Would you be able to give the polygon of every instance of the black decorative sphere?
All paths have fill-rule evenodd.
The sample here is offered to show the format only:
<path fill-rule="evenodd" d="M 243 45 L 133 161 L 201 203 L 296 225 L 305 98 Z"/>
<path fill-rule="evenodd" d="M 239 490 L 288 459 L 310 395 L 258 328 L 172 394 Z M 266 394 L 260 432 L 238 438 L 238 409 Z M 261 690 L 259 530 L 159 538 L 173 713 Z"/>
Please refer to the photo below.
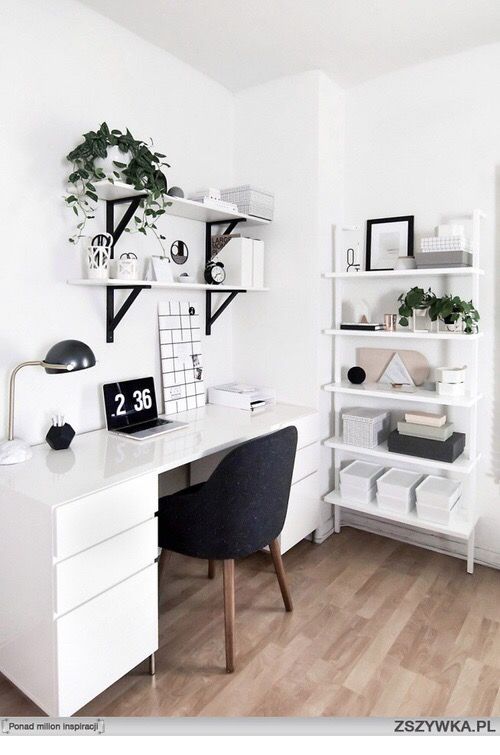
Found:
<path fill-rule="evenodd" d="M 352 383 L 357 385 L 361 384 L 365 381 L 366 377 L 366 373 L 363 368 L 357 366 L 353 366 L 348 370 L 347 374 L 348 380 Z"/>
<path fill-rule="evenodd" d="M 170 196 L 180 198 L 184 198 L 184 192 L 180 187 L 174 186 L 168 190 L 167 194 Z"/>
<path fill-rule="evenodd" d="M 63 426 L 52 426 L 49 430 L 46 436 L 46 440 L 49 446 L 54 450 L 63 450 L 69 447 L 75 435 L 74 429 L 66 422 Z"/>

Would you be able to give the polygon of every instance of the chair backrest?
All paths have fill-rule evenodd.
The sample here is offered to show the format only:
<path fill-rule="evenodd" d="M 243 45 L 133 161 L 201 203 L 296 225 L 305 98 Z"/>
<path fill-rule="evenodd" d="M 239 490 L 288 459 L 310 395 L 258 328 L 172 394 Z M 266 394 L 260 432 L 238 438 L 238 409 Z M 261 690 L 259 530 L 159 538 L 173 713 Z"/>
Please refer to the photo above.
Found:
<path fill-rule="evenodd" d="M 295 427 L 288 427 L 244 443 L 228 453 L 203 487 L 203 495 L 210 507 L 210 528 L 217 543 L 217 558 L 236 558 L 251 554 L 267 545 L 279 535 L 283 527 L 287 511 L 297 444 L 297 431 Z"/>

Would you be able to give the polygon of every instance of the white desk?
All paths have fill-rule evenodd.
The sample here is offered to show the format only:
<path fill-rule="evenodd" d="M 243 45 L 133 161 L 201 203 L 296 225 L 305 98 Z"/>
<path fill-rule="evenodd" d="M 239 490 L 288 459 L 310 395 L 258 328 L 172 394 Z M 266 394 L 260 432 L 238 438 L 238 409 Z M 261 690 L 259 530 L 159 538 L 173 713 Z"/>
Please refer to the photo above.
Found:
<path fill-rule="evenodd" d="M 288 515 L 281 538 L 283 552 L 319 526 L 321 506 L 317 488 L 319 448 L 318 415 L 314 410 L 290 405 L 280 404 L 254 416 L 239 410 L 211 405 L 177 415 L 189 423 L 188 427 L 149 441 L 136 442 L 101 430 L 77 436 L 69 450 L 53 452 L 45 443 L 35 447 L 33 457 L 26 463 L 0 469 L 0 670 L 50 716 L 69 716 L 158 649 L 157 540 L 156 518 L 159 474 L 224 451 L 241 442 L 295 424 L 300 437 Z"/>

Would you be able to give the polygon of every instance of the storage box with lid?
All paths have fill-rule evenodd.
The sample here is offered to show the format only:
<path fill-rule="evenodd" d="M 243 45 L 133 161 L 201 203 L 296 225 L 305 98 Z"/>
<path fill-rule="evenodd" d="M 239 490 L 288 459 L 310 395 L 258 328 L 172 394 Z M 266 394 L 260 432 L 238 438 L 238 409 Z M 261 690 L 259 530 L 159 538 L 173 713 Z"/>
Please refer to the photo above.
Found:
<path fill-rule="evenodd" d="M 438 476 L 430 475 L 416 487 L 416 493 L 417 513 L 420 518 L 430 521 L 443 524 L 449 523 L 451 512 L 460 498 L 462 490 L 462 486 L 461 482 Z"/>
<path fill-rule="evenodd" d="M 343 440 L 345 444 L 366 448 L 374 448 L 388 438 L 390 427 L 390 413 L 379 409 L 369 408 L 355 408 L 353 409 L 345 410 L 342 415 L 343 431 Z"/>
<path fill-rule="evenodd" d="M 272 192 L 255 187 L 247 184 L 235 187 L 226 188 L 221 190 L 221 198 L 225 201 L 231 202 L 236 204 L 239 212 L 269 220 L 273 220 L 274 206 L 274 195 Z"/>
<path fill-rule="evenodd" d="M 413 508 L 415 501 L 415 490 L 422 477 L 420 473 L 393 468 L 389 470 L 377 480 L 377 502 L 380 508 L 384 508 L 391 511 L 402 513 L 409 513 Z"/>
<path fill-rule="evenodd" d="M 340 492 L 341 496 L 357 503 L 367 503 L 375 501 L 376 481 L 385 471 L 384 467 L 376 464 L 356 460 L 351 463 L 340 471 Z"/>

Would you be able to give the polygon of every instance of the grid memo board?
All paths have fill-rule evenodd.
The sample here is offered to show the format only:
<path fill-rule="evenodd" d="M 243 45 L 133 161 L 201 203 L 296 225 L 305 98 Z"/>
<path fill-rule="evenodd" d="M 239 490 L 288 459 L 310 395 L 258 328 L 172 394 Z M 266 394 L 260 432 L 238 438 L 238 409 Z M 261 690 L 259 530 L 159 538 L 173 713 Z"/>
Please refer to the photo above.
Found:
<path fill-rule="evenodd" d="M 205 396 L 201 347 L 200 317 L 198 305 L 187 302 L 171 301 L 159 304 L 158 316 L 159 322 L 160 352 L 165 410 L 166 415 L 200 407 L 205 405 Z"/>

